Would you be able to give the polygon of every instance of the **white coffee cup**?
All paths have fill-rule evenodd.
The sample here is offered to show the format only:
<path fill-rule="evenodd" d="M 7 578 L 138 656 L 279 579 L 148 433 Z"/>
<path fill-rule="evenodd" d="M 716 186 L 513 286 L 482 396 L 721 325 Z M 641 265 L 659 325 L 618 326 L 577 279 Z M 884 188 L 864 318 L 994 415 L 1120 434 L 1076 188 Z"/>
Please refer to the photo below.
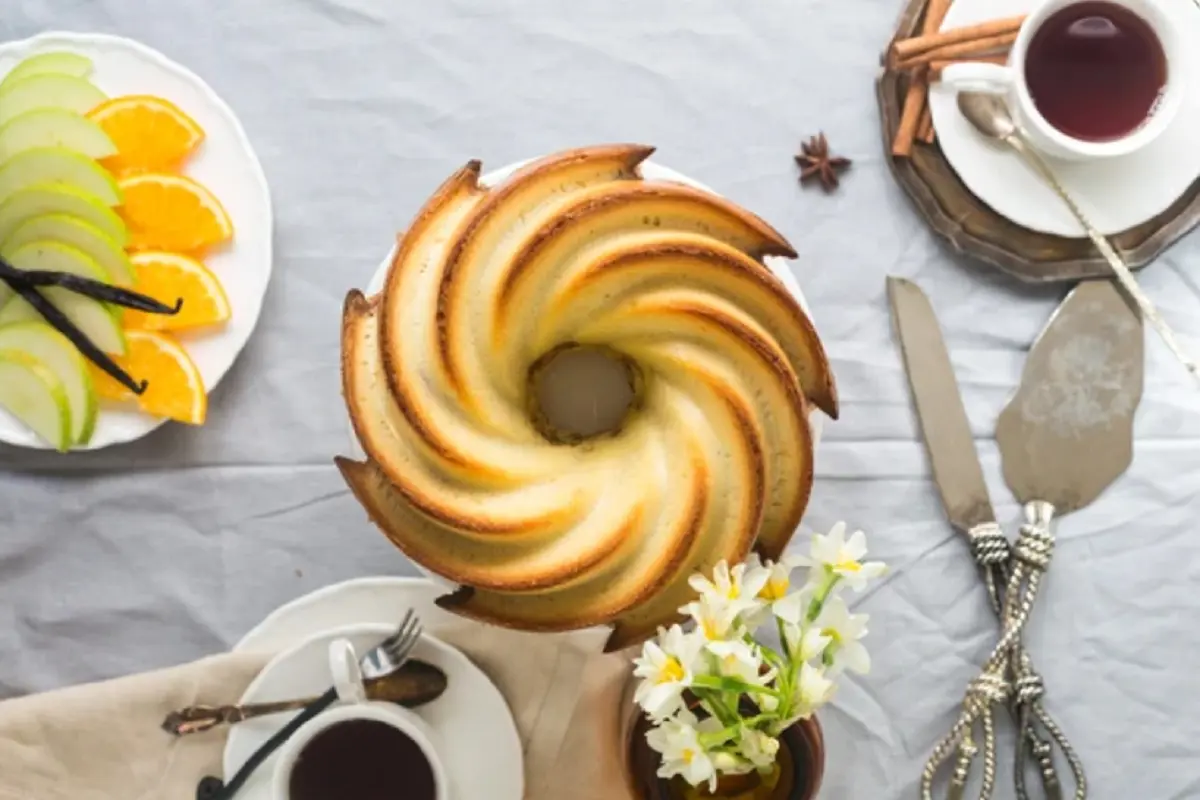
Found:
<path fill-rule="evenodd" d="M 438 753 L 433 732 L 419 716 L 395 704 L 367 700 L 361 672 L 353 646 L 347 639 L 337 639 L 329 644 L 329 659 L 332 682 L 339 696 L 339 704 L 319 714 L 293 734 L 279 751 L 272 778 L 272 800 L 290 800 L 290 783 L 293 770 L 301 754 L 313 739 L 333 726 L 349 721 L 368 720 L 391 726 L 405 735 L 420 748 L 432 771 L 436 789 L 435 800 L 449 800 L 449 786 L 443 763 Z"/>
<path fill-rule="evenodd" d="M 1012 48 L 1006 65 L 983 63 L 964 63 L 947 66 L 942 73 L 941 82 L 958 91 L 979 91 L 1006 95 L 1013 117 L 1031 144 L 1051 157 L 1078 161 L 1123 156 L 1144 148 L 1166 130 L 1182 105 L 1190 56 L 1185 51 L 1178 27 L 1165 5 L 1179 0 L 1105 0 L 1135 13 L 1150 26 L 1162 45 L 1167 67 L 1167 83 L 1146 121 L 1130 134 L 1116 140 L 1100 142 L 1081 140 L 1063 133 L 1048 122 L 1036 107 L 1026 82 L 1025 65 L 1029 45 L 1045 21 L 1057 12 L 1086 0 L 1043 0 L 1027 17 Z"/>

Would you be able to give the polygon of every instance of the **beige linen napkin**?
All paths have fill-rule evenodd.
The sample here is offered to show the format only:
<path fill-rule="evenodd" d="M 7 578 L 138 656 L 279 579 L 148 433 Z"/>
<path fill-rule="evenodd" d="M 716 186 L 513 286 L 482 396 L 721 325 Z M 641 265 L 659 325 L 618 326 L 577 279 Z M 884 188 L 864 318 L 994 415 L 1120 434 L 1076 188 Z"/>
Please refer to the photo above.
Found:
<path fill-rule="evenodd" d="M 220 704 L 239 697 L 270 655 L 230 653 L 174 668 L 0 703 L 0 800 L 191 800 L 200 777 L 219 773 L 226 735 L 220 729 L 179 739 L 163 733 L 158 726 L 169 711 L 195 703 Z M 624 784 L 622 749 L 625 726 L 631 715 L 623 696 L 630 671 L 629 654 L 601 655 L 604 632 L 590 631 L 566 635 L 526 634 L 457 621 L 438 626 L 437 637 L 458 647 L 485 671 L 504 694 L 514 715 L 525 752 L 526 800 L 635 800 Z"/>
<path fill-rule="evenodd" d="M 523 633 L 461 621 L 440 624 L 436 636 L 460 649 L 488 674 L 507 699 L 521 737 L 525 756 L 526 800 L 636 800 L 625 786 L 622 746 L 627 725 L 632 718 L 632 706 L 626 706 L 624 694 L 632 668 L 630 652 L 603 655 L 603 645 L 610 632 L 606 629 L 555 635 Z"/>
<path fill-rule="evenodd" d="M 223 703 L 240 696 L 266 661 L 263 654 L 231 654 L 205 659 L 187 665 L 100 683 L 79 686 L 0 703 L 0 800 L 193 800 L 199 778 L 220 773 L 225 732 L 213 731 L 182 739 L 168 735 L 158 727 L 166 715 L 174 709 L 199 703 Z"/>

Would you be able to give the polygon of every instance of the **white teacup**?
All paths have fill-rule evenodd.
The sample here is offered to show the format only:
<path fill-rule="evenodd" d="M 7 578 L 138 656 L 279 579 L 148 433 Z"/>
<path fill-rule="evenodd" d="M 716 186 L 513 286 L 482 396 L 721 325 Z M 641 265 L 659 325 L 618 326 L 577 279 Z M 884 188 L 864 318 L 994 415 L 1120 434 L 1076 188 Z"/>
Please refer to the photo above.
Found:
<path fill-rule="evenodd" d="M 1078 161 L 1123 156 L 1144 148 L 1168 128 L 1182 104 L 1190 57 L 1184 49 L 1177 23 L 1164 6 L 1177 0 L 1105 0 L 1135 13 L 1150 26 L 1162 46 L 1167 68 L 1167 83 L 1146 122 L 1123 138 L 1109 141 L 1086 141 L 1067 135 L 1050 124 L 1036 107 L 1027 84 L 1025 74 L 1026 57 L 1030 43 L 1045 21 L 1057 12 L 1086 0 L 1042 0 L 1023 23 L 1006 65 L 983 63 L 964 63 L 947 66 L 942 73 L 941 82 L 959 91 L 979 91 L 1006 95 L 1014 118 L 1031 144 L 1049 156 Z"/>
<path fill-rule="evenodd" d="M 418 746 L 430 766 L 436 787 L 435 800 L 449 800 L 449 784 L 442 760 L 438 753 L 433 732 L 419 716 L 395 704 L 367 700 L 357 656 L 350 642 L 342 638 L 330 643 L 329 654 L 331 676 L 339 697 L 340 704 L 319 714 L 297 731 L 280 749 L 272 777 L 272 800 L 291 800 L 290 787 L 292 773 L 300 756 L 313 739 L 333 726 L 349 721 L 366 720 L 382 723 L 398 730 Z"/>

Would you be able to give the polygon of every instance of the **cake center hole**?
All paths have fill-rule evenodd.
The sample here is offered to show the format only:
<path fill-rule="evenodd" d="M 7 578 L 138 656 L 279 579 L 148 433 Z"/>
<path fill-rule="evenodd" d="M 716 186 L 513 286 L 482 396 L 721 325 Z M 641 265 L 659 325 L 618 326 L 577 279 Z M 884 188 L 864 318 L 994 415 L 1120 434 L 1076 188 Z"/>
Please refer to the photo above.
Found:
<path fill-rule="evenodd" d="M 556 347 L 536 361 L 529 372 L 529 410 L 534 424 L 548 440 L 557 443 L 574 443 L 618 432 L 638 402 L 641 380 L 640 372 L 633 360 L 610 348 L 570 343 Z"/>

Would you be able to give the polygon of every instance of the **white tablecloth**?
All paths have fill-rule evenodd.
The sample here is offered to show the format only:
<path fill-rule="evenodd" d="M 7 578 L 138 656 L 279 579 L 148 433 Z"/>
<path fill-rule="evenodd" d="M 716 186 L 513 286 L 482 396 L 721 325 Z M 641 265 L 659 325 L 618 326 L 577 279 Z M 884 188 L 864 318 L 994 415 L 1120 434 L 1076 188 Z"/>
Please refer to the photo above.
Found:
<path fill-rule="evenodd" d="M 20 0 L 0 12 L 0 38 L 22 38 L 50 28 L 127 34 L 165 52 L 206 78 L 239 114 L 264 163 L 276 203 L 278 261 L 260 328 L 238 366 L 213 397 L 210 424 L 199 431 L 171 425 L 137 445 L 66 458 L 0 449 L 0 697 L 168 665 L 224 649 L 273 607 L 304 592 L 350 576 L 415 572 L 369 525 L 331 463 L 348 445 L 338 374 L 340 307 L 347 289 L 365 284 L 401 228 L 442 178 L 473 156 L 491 167 L 561 148 L 619 139 L 658 145 L 658 160 L 703 181 L 771 220 L 800 251 L 795 267 L 834 362 L 844 404 L 843 421 L 827 426 L 807 526 L 823 528 L 842 518 L 869 531 L 875 554 L 894 566 L 889 578 L 858 605 L 872 614 L 873 673 L 844 687 L 834 708 L 823 714 L 830 752 L 825 798 L 914 798 L 921 764 L 956 712 L 962 689 L 993 640 L 994 626 L 965 547 L 945 523 L 916 431 L 885 302 L 884 276 L 908 275 L 929 291 L 945 329 L 1002 522 L 1016 524 L 1019 512 L 1001 479 L 992 426 L 1018 377 L 1024 353 L 1064 289 L 1033 290 L 956 257 L 931 236 L 889 174 L 879 139 L 873 84 L 879 55 L 900 9 L 898 0 L 676 1 L 448 0 Z M 1200 797 L 1199 636 L 1191 626 L 1200 602 L 1200 393 L 1152 334 L 1133 468 L 1092 507 L 1061 522 L 1056 560 L 1027 639 L 1050 687 L 1047 700 L 1086 760 L 1096 800 L 1168 800 Z M 1144 287 L 1194 350 L 1200 353 L 1200 235 L 1193 235 L 1143 274 Z M 855 164 L 838 194 L 798 188 L 792 157 L 802 138 L 820 130 Z M 1011 798 L 1007 763 L 998 797 Z"/>

